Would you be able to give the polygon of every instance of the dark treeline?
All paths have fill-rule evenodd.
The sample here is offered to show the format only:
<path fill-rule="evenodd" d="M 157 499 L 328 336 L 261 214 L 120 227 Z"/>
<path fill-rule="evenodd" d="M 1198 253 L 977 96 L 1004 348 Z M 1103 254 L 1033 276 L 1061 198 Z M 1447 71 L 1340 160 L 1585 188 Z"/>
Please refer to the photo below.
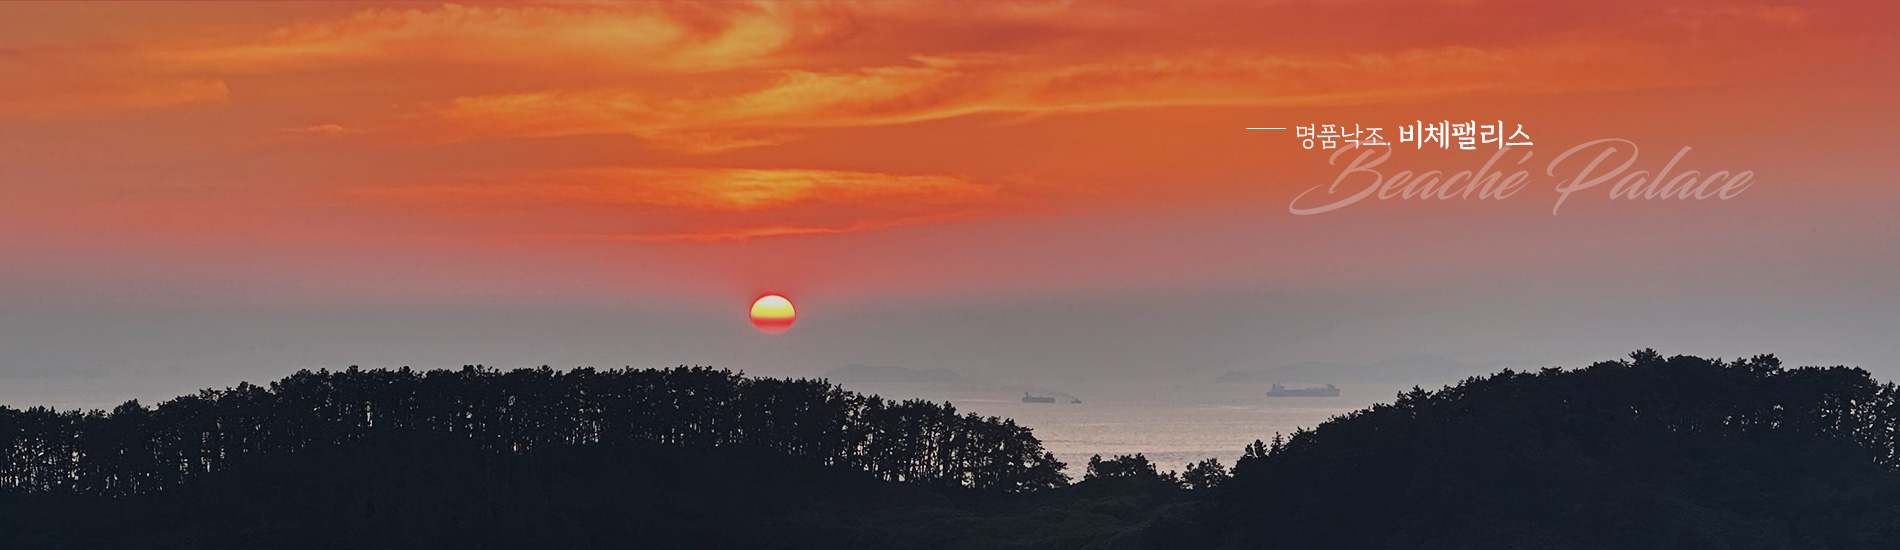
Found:
<path fill-rule="evenodd" d="M 300 374 L 266 389 L 249 386 L 105 414 L 6 411 L 8 482 L 37 491 L 0 492 L 0 548 L 575 548 L 870 548 L 899 550 L 1168 549 L 1796 550 L 1889 549 L 1900 539 L 1900 389 L 1853 368 L 1785 368 L 1771 355 L 1731 361 L 1645 352 L 1583 368 L 1497 373 L 1433 391 L 1417 390 L 1283 437 L 1261 437 L 1231 469 L 1209 459 L 1168 471 L 1142 454 L 1091 458 L 1079 483 L 1066 485 L 1056 464 L 1022 428 L 926 403 L 897 403 L 851 394 L 823 382 L 750 379 L 718 370 L 449 372 L 357 371 Z"/>
<path fill-rule="evenodd" d="M 1414 389 L 1393 401 L 1339 417 L 1311 429 L 1250 446 L 1227 481 L 1208 494 L 1203 510 L 1170 529 L 1156 530 L 1152 547 L 1661 549 L 1893 548 L 1900 534 L 1900 478 L 1894 440 L 1900 436 L 1900 387 L 1878 382 L 1859 368 L 1784 368 L 1773 355 L 1726 361 L 1641 351 L 1622 361 L 1602 362 L 1586 368 L 1504 372 L 1433 391 Z"/>
<path fill-rule="evenodd" d="M 465 438 L 487 451 L 518 453 L 565 445 L 645 443 L 691 448 L 738 446 L 770 449 L 832 465 L 864 470 L 883 480 L 1020 492 L 1066 485 L 1063 467 L 1028 430 L 1010 420 L 959 413 L 950 405 L 917 400 L 895 401 L 849 392 L 824 380 L 753 378 L 726 370 L 698 367 L 559 371 L 547 368 L 504 371 L 476 366 L 455 370 L 385 370 L 303 371 L 264 387 L 246 384 L 220 391 L 209 390 L 146 407 L 133 400 L 108 412 L 0 408 L 0 490 L 111 495 L 138 494 L 169 487 L 256 457 L 345 444 L 378 433 L 418 433 Z"/>

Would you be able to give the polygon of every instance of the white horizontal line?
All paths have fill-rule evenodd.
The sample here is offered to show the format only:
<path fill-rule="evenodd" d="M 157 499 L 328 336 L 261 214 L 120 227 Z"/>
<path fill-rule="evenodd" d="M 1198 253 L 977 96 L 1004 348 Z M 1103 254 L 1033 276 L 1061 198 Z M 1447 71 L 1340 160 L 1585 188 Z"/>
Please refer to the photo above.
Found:
<path fill-rule="evenodd" d="M 1287 128 L 1260 128 L 1250 127 L 1244 129 L 1251 130 L 1284 130 Z"/>

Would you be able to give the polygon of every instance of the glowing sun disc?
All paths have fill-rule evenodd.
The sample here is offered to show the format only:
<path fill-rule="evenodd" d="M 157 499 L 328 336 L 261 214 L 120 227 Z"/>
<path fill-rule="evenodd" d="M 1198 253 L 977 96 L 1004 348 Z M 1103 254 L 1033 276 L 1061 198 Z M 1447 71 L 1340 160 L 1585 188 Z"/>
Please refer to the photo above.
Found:
<path fill-rule="evenodd" d="M 772 334 L 782 333 L 791 327 L 796 319 L 796 312 L 791 302 L 782 296 L 774 294 L 770 294 L 759 298 L 754 302 L 750 310 L 750 318 L 753 325 L 763 333 Z"/>

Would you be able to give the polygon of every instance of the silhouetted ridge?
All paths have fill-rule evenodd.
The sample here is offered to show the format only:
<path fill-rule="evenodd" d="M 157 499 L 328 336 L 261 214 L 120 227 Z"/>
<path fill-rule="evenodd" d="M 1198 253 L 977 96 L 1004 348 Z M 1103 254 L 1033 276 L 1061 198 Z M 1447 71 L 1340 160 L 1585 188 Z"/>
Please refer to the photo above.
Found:
<path fill-rule="evenodd" d="M 1252 446 L 1208 504 L 1207 514 L 1157 532 L 1155 547 L 1398 548 L 1761 548 L 1888 548 L 1900 533 L 1900 478 L 1895 477 L 1895 437 L 1900 434 L 1900 392 L 1854 367 L 1784 369 L 1772 355 L 1728 362 L 1643 350 L 1626 361 L 1606 362 L 1575 370 L 1506 371 L 1435 391 L 1411 390 L 1393 402 L 1344 415 L 1316 427 Z"/>
<path fill-rule="evenodd" d="M 417 432 L 469 439 L 485 450 L 516 453 L 554 446 L 611 443 L 650 443 L 690 448 L 738 445 L 770 449 L 832 465 L 863 469 L 882 479 L 1009 491 L 1032 491 L 1066 484 L 1062 466 L 1029 431 L 1010 420 L 958 413 L 953 406 L 918 400 L 894 401 L 849 392 L 823 380 L 758 378 L 706 367 L 557 371 L 546 367 L 505 371 L 475 366 L 454 370 L 387 370 L 301 371 L 266 388 L 245 383 L 222 391 L 207 390 L 147 408 L 132 400 L 108 413 L 0 408 L 0 489 L 113 495 L 134 494 L 167 487 L 254 457 L 343 444 L 377 433 Z"/>
<path fill-rule="evenodd" d="M 1784 369 L 1771 355 L 1730 362 L 1645 352 L 1576 370 L 1507 371 L 1434 391 L 1412 390 L 1393 401 L 1251 445 L 1232 470 L 1211 459 L 1168 472 L 1140 453 L 1090 459 L 1083 481 L 1060 489 L 1025 492 L 1064 483 L 1059 466 L 1026 431 L 1005 421 L 958 414 L 947 406 L 858 396 L 822 381 L 757 379 L 705 368 L 634 371 L 358 371 L 302 373 L 266 388 L 247 386 L 174 400 L 153 409 L 129 405 L 111 414 L 0 410 L 8 482 L 33 491 L 0 492 L 0 548 L 442 548 L 446 549 L 803 548 L 998 550 L 1061 548 L 1155 549 L 1757 550 L 1890 549 L 1900 535 L 1900 480 L 1893 441 L 1900 432 L 1900 390 L 1849 367 Z"/>
<path fill-rule="evenodd" d="M 337 445 L 243 461 L 167 490 L 117 497 L 54 492 L 0 493 L 0 548 L 41 550 L 146 549 L 241 550 L 426 549 L 464 550 L 871 549 L 1041 550 L 1051 548 L 1108 548 L 1138 530 L 1151 511 L 1186 495 L 1168 487 L 1097 486 L 1100 490 L 1057 490 L 1015 493 L 882 481 L 868 473 L 751 446 L 686 447 L 653 443 L 562 445 L 515 453 L 482 450 L 473 440 L 447 435 L 390 431 Z"/>

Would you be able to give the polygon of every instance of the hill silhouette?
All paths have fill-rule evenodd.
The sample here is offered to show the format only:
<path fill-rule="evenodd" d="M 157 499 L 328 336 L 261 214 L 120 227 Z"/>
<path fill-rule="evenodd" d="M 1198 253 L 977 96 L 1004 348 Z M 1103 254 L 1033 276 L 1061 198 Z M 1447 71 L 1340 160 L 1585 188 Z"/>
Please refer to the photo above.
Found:
<path fill-rule="evenodd" d="M 302 371 L 264 387 L 248 384 L 176 398 L 149 409 L 134 400 L 109 411 L 0 410 L 0 489 L 122 495 L 155 491 L 259 457 L 337 445 L 389 432 L 432 434 L 473 441 L 480 449 L 514 453 L 567 445 L 650 443 L 683 447 L 757 446 L 833 465 L 861 469 L 887 480 L 1011 491 L 1032 491 L 1064 485 L 1063 467 L 1028 430 L 1010 420 L 958 413 L 953 406 L 919 400 L 895 401 L 848 392 L 824 380 L 759 378 L 703 367 L 557 371 L 546 367 L 506 371 L 471 366 L 458 370 L 388 370 Z"/>
<path fill-rule="evenodd" d="M 1718 548 L 1722 549 L 1891 548 L 1900 535 L 1900 481 L 1893 469 L 1900 414 L 1894 385 L 1877 383 L 1863 370 L 1837 367 L 1784 369 L 1772 355 L 1727 362 L 1644 350 L 1625 360 L 1575 370 L 1507 371 L 1433 392 L 1421 390 L 1248 450 L 1230 480 L 1206 498 L 1199 512 L 1153 532 L 1156 547 L 1249 548 L 1516 548 L 1567 549 Z"/>
<path fill-rule="evenodd" d="M 1183 493 L 1173 488 L 1021 494 L 881 480 L 869 473 L 757 447 L 690 448 L 649 443 L 560 446 L 513 454 L 482 449 L 472 441 L 438 434 L 386 432 L 335 446 L 315 448 L 237 465 L 159 492 L 116 497 L 54 493 L 0 494 L 0 547 L 45 549 L 84 548 L 303 549 L 366 548 L 514 549 L 518 548 L 609 549 L 775 548 L 986 549 L 1083 548 L 1131 541 L 1142 520 Z"/>
<path fill-rule="evenodd" d="M 1460 549 L 1891 548 L 1900 533 L 1900 474 L 1895 473 L 1900 391 L 1851 368 L 1784 368 L 1772 355 L 1728 361 L 1645 352 L 1575 370 L 1505 371 L 1434 391 L 1415 389 L 1397 399 L 1248 447 L 1246 456 L 1230 470 L 1211 460 L 1166 473 L 1141 455 L 1092 459 L 1076 484 L 1025 429 L 1003 420 L 959 415 L 947 405 L 912 406 L 851 394 L 821 381 L 754 379 L 704 368 L 645 371 L 356 371 L 300 374 L 270 387 L 210 392 L 161 405 L 90 413 L 0 409 L 6 488 L 0 492 L 0 547 L 13 548 L 1093 548 Z M 629 410 L 652 413 L 636 436 L 595 436 L 572 419 L 640 419 Z M 159 477 L 122 450 L 246 449 L 217 457 L 163 450 Z M 396 406 L 405 395 L 433 405 Z M 880 439 L 908 433 L 904 446 Z M 179 440 L 224 442 L 180 447 Z"/>

